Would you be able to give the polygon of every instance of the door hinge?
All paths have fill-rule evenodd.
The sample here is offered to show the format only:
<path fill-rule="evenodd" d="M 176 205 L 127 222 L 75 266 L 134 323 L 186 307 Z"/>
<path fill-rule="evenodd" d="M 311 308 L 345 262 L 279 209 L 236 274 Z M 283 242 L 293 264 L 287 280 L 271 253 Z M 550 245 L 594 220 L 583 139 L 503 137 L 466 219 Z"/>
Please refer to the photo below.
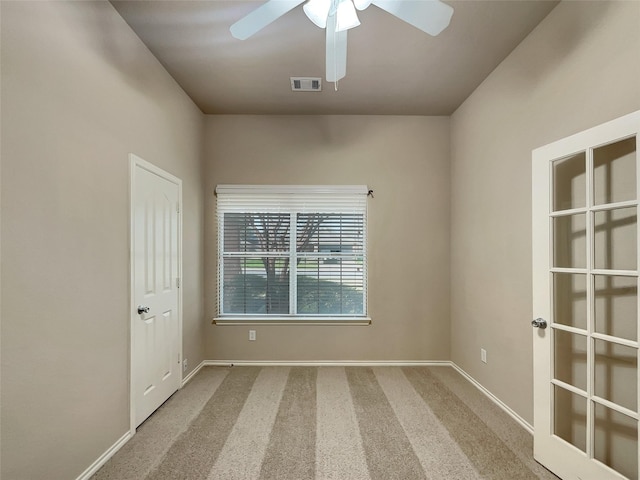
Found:
<path fill-rule="evenodd" d="M 178 276 L 176 279 L 176 287 L 179 288 L 180 288 L 180 279 Z"/>
<path fill-rule="evenodd" d="M 176 203 L 176 212 L 179 213 L 180 213 L 180 204 L 178 203 Z"/>
<path fill-rule="evenodd" d="M 177 356 L 178 358 L 178 364 L 182 363 L 181 362 L 180 354 L 179 352 Z"/>

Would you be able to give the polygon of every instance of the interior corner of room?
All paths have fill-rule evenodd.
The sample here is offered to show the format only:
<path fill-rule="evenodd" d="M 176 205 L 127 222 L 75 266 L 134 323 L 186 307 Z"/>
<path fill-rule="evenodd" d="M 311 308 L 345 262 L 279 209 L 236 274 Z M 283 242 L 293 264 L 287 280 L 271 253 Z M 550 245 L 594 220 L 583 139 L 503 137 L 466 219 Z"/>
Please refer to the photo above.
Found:
<path fill-rule="evenodd" d="M 532 316 L 532 150 L 573 134 L 640 109 L 640 2 L 631 1 L 560 1 L 453 111 L 434 114 L 267 114 L 256 109 L 253 113 L 204 113 L 179 84 L 189 80 L 172 76 L 119 13 L 116 2 L 0 2 L 1 120 L 1 400 L 2 478 L 79 479 L 126 441 L 132 431 L 130 403 L 131 284 L 130 153 L 180 180 L 181 253 L 180 279 L 181 311 L 180 380 L 189 380 L 204 364 L 277 362 L 288 363 L 442 362 L 452 365 L 530 427 L 534 418 Z M 369 185 L 376 197 L 368 200 L 368 325 L 212 325 L 216 312 L 217 242 L 215 186 L 223 184 Z M 347 76 L 331 101 L 337 110 L 351 77 Z M 315 92 L 296 92 L 291 95 L 321 95 Z"/>

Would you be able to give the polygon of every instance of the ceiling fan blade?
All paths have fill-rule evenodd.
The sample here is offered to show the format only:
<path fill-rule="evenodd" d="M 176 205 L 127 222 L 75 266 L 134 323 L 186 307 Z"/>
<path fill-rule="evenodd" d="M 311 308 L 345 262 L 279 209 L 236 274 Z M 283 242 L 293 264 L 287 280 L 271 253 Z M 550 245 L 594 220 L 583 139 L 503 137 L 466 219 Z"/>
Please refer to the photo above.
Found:
<path fill-rule="evenodd" d="M 230 28 L 231 33 L 236 39 L 245 40 L 277 19 L 305 1 L 306 0 L 268 0 L 268 1 L 235 23 Z"/>
<path fill-rule="evenodd" d="M 337 19 L 335 14 L 328 17 L 326 29 L 326 80 L 329 82 L 336 82 L 346 76 L 347 48 L 347 30 L 336 32 L 336 27 Z"/>
<path fill-rule="evenodd" d="M 454 11 L 452 7 L 438 0 L 373 0 L 372 3 L 382 9 L 404 21 L 429 34 L 435 36 L 442 32 L 449 24 Z"/>

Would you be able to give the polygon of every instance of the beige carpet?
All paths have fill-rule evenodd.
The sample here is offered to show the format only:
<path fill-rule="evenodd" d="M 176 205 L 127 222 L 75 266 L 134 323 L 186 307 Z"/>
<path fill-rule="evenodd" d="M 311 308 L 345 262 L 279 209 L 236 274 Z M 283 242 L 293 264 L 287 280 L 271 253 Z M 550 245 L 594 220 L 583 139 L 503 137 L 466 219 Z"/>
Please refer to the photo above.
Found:
<path fill-rule="evenodd" d="M 93 476 L 93 480 L 228 480 L 275 479 L 283 480 L 330 479 L 340 480 L 497 479 L 556 479 L 532 459 L 532 436 L 523 429 L 452 368 L 444 367 L 206 367 L 139 428 L 135 436 Z"/>

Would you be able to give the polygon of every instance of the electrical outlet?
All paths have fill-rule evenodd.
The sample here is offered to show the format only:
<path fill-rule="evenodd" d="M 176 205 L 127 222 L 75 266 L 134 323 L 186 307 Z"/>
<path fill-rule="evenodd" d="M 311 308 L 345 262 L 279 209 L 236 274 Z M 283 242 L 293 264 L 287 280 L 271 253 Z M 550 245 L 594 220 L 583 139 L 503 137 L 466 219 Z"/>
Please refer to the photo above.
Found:
<path fill-rule="evenodd" d="M 481 348 L 481 360 L 483 363 L 487 363 L 487 351 L 485 349 Z"/>
<path fill-rule="evenodd" d="M 255 341 L 256 339 L 256 330 L 249 330 L 249 340 L 251 341 Z"/>
<path fill-rule="evenodd" d="M 186 359 L 184 359 L 183 364 L 183 372 L 186 372 L 188 367 L 188 360 Z"/>

